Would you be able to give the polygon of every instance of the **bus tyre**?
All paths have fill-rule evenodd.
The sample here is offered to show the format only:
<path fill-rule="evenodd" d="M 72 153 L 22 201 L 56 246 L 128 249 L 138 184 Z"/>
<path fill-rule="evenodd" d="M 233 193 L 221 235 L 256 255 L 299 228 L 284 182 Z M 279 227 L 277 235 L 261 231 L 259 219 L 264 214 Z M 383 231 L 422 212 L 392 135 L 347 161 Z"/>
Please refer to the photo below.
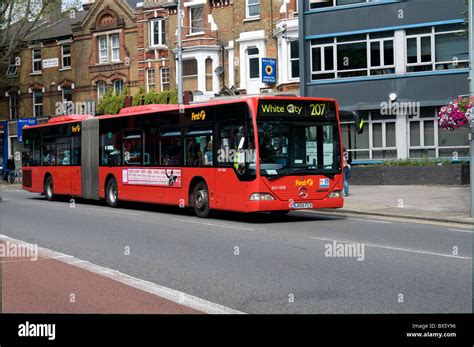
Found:
<path fill-rule="evenodd" d="M 53 180 L 51 176 L 49 176 L 45 179 L 44 188 L 44 193 L 47 200 L 50 201 L 54 200 L 54 189 Z"/>
<path fill-rule="evenodd" d="M 281 210 L 277 211 L 273 211 L 269 212 L 273 215 L 278 216 L 285 216 L 291 211 L 287 210 Z"/>
<path fill-rule="evenodd" d="M 106 195 L 106 200 L 107 204 L 111 207 L 117 207 L 119 201 L 118 198 L 118 188 L 116 180 L 113 178 L 108 181 L 106 188 L 105 197 Z"/>
<path fill-rule="evenodd" d="M 210 212 L 209 199 L 209 194 L 208 189 L 206 183 L 201 181 L 202 182 L 198 182 L 194 188 L 193 199 L 193 204 L 194 210 L 197 216 L 201 218 L 207 218 Z"/>

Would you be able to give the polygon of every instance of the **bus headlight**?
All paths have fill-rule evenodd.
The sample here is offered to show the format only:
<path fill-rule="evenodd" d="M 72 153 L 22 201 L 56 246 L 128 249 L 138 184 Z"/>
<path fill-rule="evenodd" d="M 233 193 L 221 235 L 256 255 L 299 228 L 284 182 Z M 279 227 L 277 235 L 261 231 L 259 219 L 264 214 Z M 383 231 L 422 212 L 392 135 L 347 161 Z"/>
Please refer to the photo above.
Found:
<path fill-rule="evenodd" d="M 275 199 L 271 194 L 267 193 L 252 193 L 250 197 L 250 201 L 268 201 L 275 200 Z"/>
<path fill-rule="evenodd" d="M 341 198 L 342 196 L 342 191 L 334 191 L 330 193 L 328 197 L 331 198 Z"/>

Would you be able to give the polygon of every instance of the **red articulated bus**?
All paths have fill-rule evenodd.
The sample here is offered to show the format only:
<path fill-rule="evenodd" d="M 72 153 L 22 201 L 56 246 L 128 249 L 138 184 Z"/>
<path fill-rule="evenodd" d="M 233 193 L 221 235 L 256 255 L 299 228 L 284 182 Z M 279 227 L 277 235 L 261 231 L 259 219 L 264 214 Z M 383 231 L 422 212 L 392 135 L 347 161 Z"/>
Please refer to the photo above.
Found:
<path fill-rule="evenodd" d="M 66 195 L 98 200 L 103 199 L 113 208 L 121 201 L 130 201 L 192 207 L 198 217 L 207 217 L 211 209 L 244 212 L 268 212 L 284 214 L 291 210 L 305 209 L 338 208 L 343 206 L 342 148 L 338 106 L 334 99 L 290 97 L 249 97 L 238 99 L 181 106 L 175 105 L 153 105 L 125 108 L 119 114 L 94 117 L 85 115 L 63 116 L 52 118 L 48 124 L 26 127 L 23 131 L 23 189 L 36 193 L 44 193 L 48 200 L 54 199 L 55 195 Z"/>

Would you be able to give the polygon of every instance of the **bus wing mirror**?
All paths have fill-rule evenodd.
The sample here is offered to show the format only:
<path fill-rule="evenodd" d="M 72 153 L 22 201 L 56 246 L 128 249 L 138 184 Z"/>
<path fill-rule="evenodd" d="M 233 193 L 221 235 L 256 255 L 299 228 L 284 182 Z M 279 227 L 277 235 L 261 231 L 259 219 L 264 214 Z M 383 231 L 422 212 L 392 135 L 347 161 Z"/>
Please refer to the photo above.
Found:
<path fill-rule="evenodd" d="M 353 121 L 355 126 L 355 130 L 357 134 L 362 134 L 363 132 L 364 120 L 360 114 L 356 111 L 346 111 L 342 110 L 339 112 L 340 116 L 340 120 L 343 121 L 351 122 Z"/>

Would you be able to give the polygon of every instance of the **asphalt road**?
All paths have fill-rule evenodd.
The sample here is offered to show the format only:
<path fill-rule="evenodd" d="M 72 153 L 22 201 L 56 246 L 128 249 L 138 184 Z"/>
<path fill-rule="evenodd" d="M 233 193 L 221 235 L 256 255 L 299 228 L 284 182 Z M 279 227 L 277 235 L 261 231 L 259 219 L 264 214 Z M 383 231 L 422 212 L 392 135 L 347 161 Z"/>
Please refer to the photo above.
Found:
<path fill-rule="evenodd" d="M 198 219 L 185 210 L 140 204 L 126 204 L 125 208 L 111 209 L 99 202 L 76 201 L 74 205 L 66 199 L 49 203 L 38 195 L 16 190 L 5 190 L 0 204 L 2 219 L 2 234 L 60 252 L 238 310 L 248 313 L 459 313 L 472 312 L 472 233 L 464 229 L 440 225 L 336 216 L 295 211 L 286 217 L 276 217 L 265 214 L 251 215 L 220 213 L 212 219 Z M 365 244 L 363 257 L 328 257 L 325 250 L 334 240 L 338 242 Z"/>

